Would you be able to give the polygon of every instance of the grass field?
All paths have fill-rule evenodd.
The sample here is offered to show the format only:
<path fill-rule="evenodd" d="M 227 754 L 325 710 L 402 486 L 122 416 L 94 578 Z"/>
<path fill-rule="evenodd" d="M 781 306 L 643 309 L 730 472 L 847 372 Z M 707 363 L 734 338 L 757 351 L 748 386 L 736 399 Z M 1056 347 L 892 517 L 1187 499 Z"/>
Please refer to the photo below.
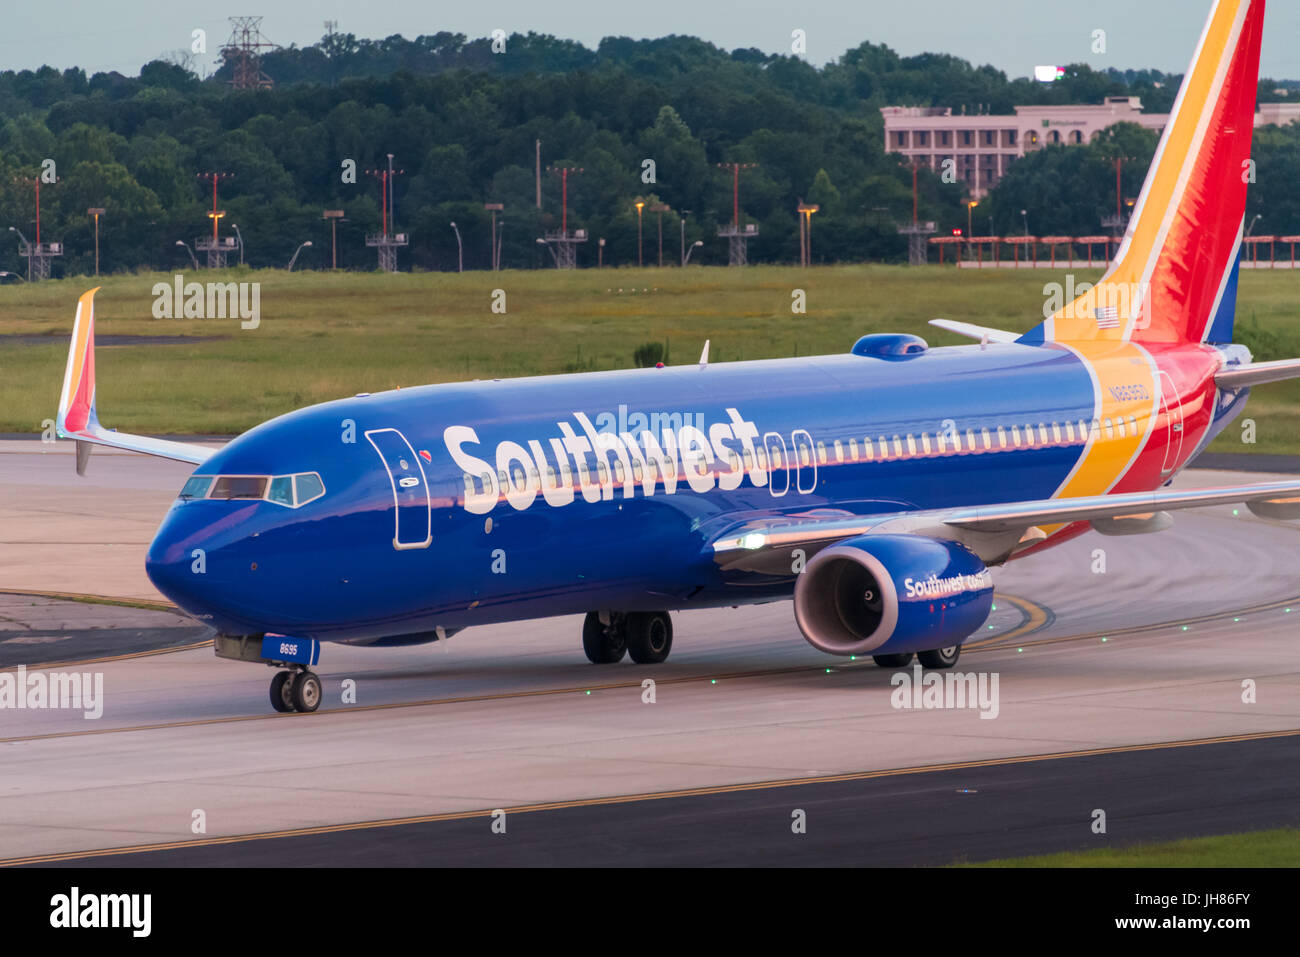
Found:
<path fill-rule="evenodd" d="M 711 362 L 843 352 L 862 334 L 879 331 L 913 331 L 937 346 L 964 341 L 926 325 L 935 316 L 1023 331 L 1042 317 L 1044 283 L 1064 281 L 1064 271 L 956 270 L 948 267 L 859 266 L 585 270 L 399 274 L 299 272 L 237 269 L 184 274 L 192 281 L 254 281 L 260 284 L 261 325 L 244 331 L 236 319 L 154 319 L 151 310 L 155 282 L 172 282 L 172 273 L 105 277 L 97 299 L 98 407 L 105 426 L 146 433 L 236 433 L 299 406 L 352 394 L 436 382 L 630 367 L 636 347 L 650 339 L 668 343 L 671 363 L 694 363 L 705 339 L 711 339 Z M 0 432 L 39 432 L 43 420 L 54 416 L 77 296 L 94 282 L 83 278 L 0 286 Z M 1239 337 L 1266 358 L 1300 354 L 1300 275 L 1249 273 L 1242 276 L 1238 318 Z M 1240 430 L 1232 429 L 1215 443 L 1219 451 L 1300 452 L 1300 381 L 1258 388 L 1246 413 L 1257 421 L 1257 445 L 1242 444 Z M 807 314 L 791 314 L 792 293 L 806 291 Z M 148 343 L 105 344 L 108 336 L 149 336 Z M 505 314 L 492 312 L 493 289 L 505 291 Z"/>
<path fill-rule="evenodd" d="M 1081 868 L 1152 867 L 1171 868 L 1203 867 L 1212 868 L 1237 867 L 1300 867 L 1300 829 L 1279 829 L 1157 843 L 1145 843 L 1124 847 L 954 865 L 961 867 L 1058 867 Z"/>

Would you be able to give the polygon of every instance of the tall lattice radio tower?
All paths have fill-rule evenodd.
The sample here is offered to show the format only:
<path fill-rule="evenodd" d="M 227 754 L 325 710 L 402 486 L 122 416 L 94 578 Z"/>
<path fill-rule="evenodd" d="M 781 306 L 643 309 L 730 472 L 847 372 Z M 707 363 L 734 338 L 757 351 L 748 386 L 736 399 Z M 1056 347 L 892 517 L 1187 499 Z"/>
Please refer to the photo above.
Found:
<path fill-rule="evenodd" d="M 232 30 L 230 37 L 220 51 L 222 62 L 229 63 L 232 69 L 231 85 L 236 89 L 255 89 L 270 88 L 274 82 L 261 68 L 261 51 L 278 49 L 278 45 L 267 40 L 260 32 L 261 16 L 228 17 Z"/>

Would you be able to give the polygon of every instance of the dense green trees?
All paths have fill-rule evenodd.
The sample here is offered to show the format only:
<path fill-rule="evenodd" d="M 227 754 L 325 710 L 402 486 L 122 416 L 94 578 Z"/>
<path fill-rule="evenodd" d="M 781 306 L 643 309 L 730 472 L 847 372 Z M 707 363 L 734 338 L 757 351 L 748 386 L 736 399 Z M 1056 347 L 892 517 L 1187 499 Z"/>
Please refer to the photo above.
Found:
<path fill-rule="evenodd" d="M 901 259 L 906 249 L 895 230 L 911 217 L 911 176 L 883 147 L 882 104 L 947 105 L 959 111 L 1006 111 L 1016 104 L 1095 101 L 1110 94 L 1141 94 L 1149 106 L 1167 109 L 1179 79 L 1156 73 L 1099 73 L 1080 65 L 1047 87 L 938 53 L 903 58 L 885 46 L 864 42 L 820 70 L 795 57 L 722 49 L 692 37 L 605 38 L 596 49 L 538 34 L 509 36 L 498 53 L 489 39 L 442 34 L 367 40 L 337 33 L 308 48 L 276 51 L 263 59 L 275 89 L 239 92 L 227 85 L 227 66 L 206 82 L 177 65 L 152 61 L 136 77 L 51 70 L 0 73 L 0 228 L 14 224 L 31 238 L 35 215 L 32 179 L 51 158 L 60 182 L 42 187 L 42 238 L 64 240 L 69 252 L 55 270 L 87 273 L 93 256 L 87 207 L 101 206 L 102 269 L 179 268 L 189 259 L 174 243 L 207 233 L 211 196 L 196 174 L 216 170 L 235 174 L 221 185 L 224 231 L 238 223 L 252 265 L 283 265 L 299 241 L 313 240 L 299 267 L 328 263 L 327 208 L 347 211 L 338 231 L 340 265 L 374 268 L 362 235 L 380 228 L 379 183 L 366 173 L 395 160 L 396 225 L 412 237 L 402 267 L 455 269 L 457 247 L 450 221 L 460 226 L 467 269 L 490 263 L 488 202 L 502 202 L 503 263 L 507 268 L 550 265 L 536 238 L 560 222 L 559 178 L 543 172 L 543 209 L 535 208 L 534 143 L 542 140 L 542 166 L 581 166 L 569 182 L 569 224 L 590 231 L 579 264 L 595 264 L 597 238 L 606 237 L 606 264 L 636 262 L 636 200 L 663 204 L 665 261 L 676 261 L 681 241 L 705 240 L 693 261 L 725 262 L 726 245 L 715 232 L 731 218 L 731 177 L 716 165 L 728 160 L 758 164 L 742 173 L 742 214 L 762 230 L 749 249 L 753 261 L 795 261 L 799 255 L 796 204 L 802 199 L 822 206 L 813 223 L 813 260 Z M 1044 149 L 1020 162 L 981 210 L 1001 231 L 1018 232 L 1025 208 L 1033 231 L 1093 232 L 1114 201 L 1113 154 L 1125 155 L 1124 190 L 1135 195 L 1155 143 L 1150 134 L 1118 129 L 1091 147 Z M 1263 131 L 1258 138 L 1259 183 L 1251 202 L 1269 231 L 1300 232 L 1300 200 L 1293 175 L 1300 160 L 1300 128 Z M 966 224 L 961 187 L 921 173 L 920 214 L 947 229 Z M 0 269 L 21 270 L 15 246 L 0 230 Z M 645 213 L 647 260 L 657 253 L 659 214 Z"/>

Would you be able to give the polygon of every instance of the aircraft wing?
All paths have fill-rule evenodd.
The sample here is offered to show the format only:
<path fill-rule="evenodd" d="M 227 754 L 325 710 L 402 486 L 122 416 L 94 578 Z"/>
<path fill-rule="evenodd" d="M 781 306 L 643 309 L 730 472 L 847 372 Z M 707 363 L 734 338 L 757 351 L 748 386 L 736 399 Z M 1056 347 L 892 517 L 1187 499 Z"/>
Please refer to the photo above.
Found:
<path fill-rule="evenodd" d="M 62 438 L 73 439 L 77 442 L 77 474 L 84 475 L 89 453 L 95 444 L 186 462 L 197 465 L 209 458 L 217 450 L 209 447 L 119 432 L 103 428 L 98 421 L 95 403 L 94 341 L 94 297 L 97 287 L 81 295 L 78 304 L 56 423 L 57 434 Z"/>
<path fill-rule="evenodd" d="M 731 529 L 711 544 L 715 562 L 722 567 L 762 568 L 765 554 L 778 554 L 787 567 L 789 551 L 798 547 L 808 554 L 842 540 L 871 532 L 913 533 L 964 542 L 986 561 L 1004 559 L 1018 543 L 1043 539 L 1044 534 L 1025 536 L 1040 526 L 1124 518 L 1145 519 L 1158 512 L 1205 506 L 1244 503 L 1262 510 L 1272 504 L 1275 517 L 1300 517 L 1300 480 L 1260 484 L 1037 500 L 949 509 L 912 511 L 824 520 L 762 520 Z"/>
<path fill-rule="evenodd" d="M 1019 339 L 1021 334 L 977 325 L 964 322 L 939 318 L 929 320 L 929 324 L 953 333 L 980 341 L 986 340 L 995 343 L 1014 343 Z"/>

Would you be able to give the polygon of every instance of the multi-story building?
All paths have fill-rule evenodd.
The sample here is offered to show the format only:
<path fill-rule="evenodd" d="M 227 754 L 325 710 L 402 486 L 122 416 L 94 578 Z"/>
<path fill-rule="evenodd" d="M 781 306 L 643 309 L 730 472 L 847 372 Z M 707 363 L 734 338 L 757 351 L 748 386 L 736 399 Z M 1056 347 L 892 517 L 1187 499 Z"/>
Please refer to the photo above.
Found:
<path fill-rule="evenodd" d="M 958 180 L 965 183 L 974 197 L 982 197 L 993 187 L 1017 158 L 1050 144 L 1085 144 L 1109 126 L 1129 121 L 1159 132 L 1167 124 L 1168 114 L 1143 113 L 1139 97 L 1108 97 L 1101 105 L 1015 106 L 1013 115 L 953 115 L 951 108 L 885 107 L 881 109 L 885 122 L 885 151 L 899 153 L 912 162 L 941 171 L 946 160 L 953 160 L 952 168 Z M 1287 123 L 1300 119 L 1300 104 L 1263 103 L 1256 115 L 1255 126 Z"/>

